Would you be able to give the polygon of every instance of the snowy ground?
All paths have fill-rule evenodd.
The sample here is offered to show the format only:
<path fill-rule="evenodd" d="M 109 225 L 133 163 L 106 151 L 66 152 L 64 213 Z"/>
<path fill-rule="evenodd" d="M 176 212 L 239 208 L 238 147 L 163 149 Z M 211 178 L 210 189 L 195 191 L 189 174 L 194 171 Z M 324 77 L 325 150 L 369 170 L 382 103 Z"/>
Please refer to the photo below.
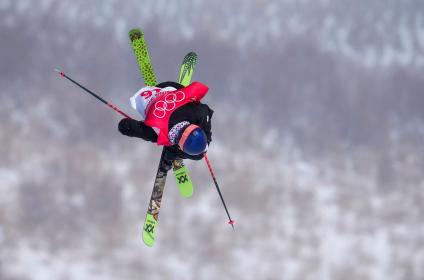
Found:
<path fill-rule="evenodd" d="M 142 4 L 132 1 L 73 2 L 42 0 L 36 5 L 29 0 L 0 1 L 0 280 L 90 279 L 262 279 L 266 280 L 335 279 L 424 280 L 424 133 L 423 94 L 424 17 L 421 0 L 407 2 L 371 0 L 365 4 L 348 1 L 238 1 L 223 3 L 208 1 L 156 1 Z M 150 46 L 150 52 L 159 80 L 175 79 L 183 55 L 192 49 L 200 54 L 194 80 L 206 82 L 211 88 L 206 100 L 215 111 L 210 157 L 232 216 L 237 221 L 235 233 L 226 223 L 226 216 L 204 162 L 187 162 L 195 187 L 193 198 L 180 197 L 172 177 L 168 178 L 155 246 L 149 249 L 141 241 L 141 229 L 150 196 L 160 150 L 147 143 L 121 136 L 115 128 L 120 118 L 72 85 L 58 78 L 52 69 L 59 67 L 133 116 L 128 99 L 142 84 L 126 33 L 133 26 L 143 26 Z"/>
<path fill-rule="evenodd" d="M 315 163 L 287 160 L 294 155 L 282 154 L 270 159 L 239 153 L 223 161 L 228 151 L 217 142 L 216 149 L 211 151 L 211 160 L 222 161 L 217 168 L 217 175 L 220 180 L 232 214 L 237 221 L 235 233 L 225 223 L 225 214 L 202 162 L 189 164 L 196 187 L 194 196 L 188 200 L 180 197 L 173 181 L 169 179 L 164 199 L 157 242 L 152 249 L 142 245 L 140 230 L 149 195 L 151 182 L 142 183 L 138 186 L 124 166 L 130 162 L 120 161 L 121 170 L 106 166 L 100 173 L 114 172 L 124 178 L 131 178 L 121 182 L 122 189 L 116 198 L 122 206 L 119 216 L 112 220 L 91 219 L 99 214 L 85 212 L 84 203 L 90 203 L 86 194 L 80 194 L 80 202 L 70 202 L 82 216 L 75 233 L 55 232 L 45 220 L 39 225 L 32 225 L 24 232 L 17 232 L 21 214 L 9 207 L 20 194 L 9 190 L 8 202 L 3 198 L 2 209 L 9 221 L 1 227 L 1 276 L 6 279 L 132 279 L 141 274 L 153 279 L 235 279 L 418 279 L 423 275 L 424 251 L 424 229 L 420 222 L 423 209 L 418 198 L 423 196 L 423 184 L 419 190 L 408 186 L 385 194 L 380 194 L 374 177 L 361 175 L 350 160 L 342 161 L 335 166 L 328 162 Z M 18 184 L 20 179 L 2 171 L 2 181 Z M 59 228 L 72 222 L 72 218 L 54 222 Z M 102 192 L 102 186 L 91 186 L 98 192 Z M 112 162 L 114 157 L 108 157 L 105 162 Z M 61 207 L 70 205 L 61 205 L 56 211 L 63 211 Z"/>

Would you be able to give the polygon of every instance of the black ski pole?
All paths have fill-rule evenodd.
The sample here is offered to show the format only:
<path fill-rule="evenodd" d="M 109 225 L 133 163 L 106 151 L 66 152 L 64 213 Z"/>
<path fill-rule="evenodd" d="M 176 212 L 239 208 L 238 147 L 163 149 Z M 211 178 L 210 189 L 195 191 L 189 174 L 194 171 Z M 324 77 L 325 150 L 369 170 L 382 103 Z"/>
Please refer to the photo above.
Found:
<path fill-rule="evenodd" d="M 210 162 L 206 153 L 205 153 L 204 157 L 211 175 L 215 184 L 215 186 L 217 190 L 224 207 L 226 212 L 229 219 L 228 224 L 230 224 L 234 231 L 234 227 L 235 221 L 231 219 L 230 215 L 224 200 L 218 184 L 213 170 Z"/>
<path fill-rule="evenodd" d="M 85 87 L 78 83 L 68 76 L 63 72 L 57 69 L 54 70 L 57 72 L 63 77 L 67 79 L 84 90 L 85 91 L 100 101 L 108 106 L 115 111 L 127 118 L 133 119 L 132 118 L 111 103 L 105 100 L 104 99 Z"/>

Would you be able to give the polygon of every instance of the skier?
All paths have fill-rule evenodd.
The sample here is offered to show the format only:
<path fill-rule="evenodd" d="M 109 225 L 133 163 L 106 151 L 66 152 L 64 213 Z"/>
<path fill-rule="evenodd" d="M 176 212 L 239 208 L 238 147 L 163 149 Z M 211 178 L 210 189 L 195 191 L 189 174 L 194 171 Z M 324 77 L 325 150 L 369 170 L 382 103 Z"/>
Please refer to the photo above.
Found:
<path fill-rule="evenodd" d="M 150 86 L 145 87 L 139 90 L 134 96 L 130 98 L 132 107 L 141 115 L 142 121 L 126 118 L 122 119 L 119 123 L 118 128 L 121 133 L 130 137 L 137 137 L 164 146 L 165 150 L 163 163 L 161 167 L 167 171 L 172 167 L 172 161 L 176 159 L 186 159 L 199 160 L 203 158 L 206 151 L 211 140 L 211 118 L 214 111 L 209 106 L 199 102 L 206 94 L 208 90 L 207 86 L 198 82 L 194 82 L 186 87 L 176 82 L 170 81 L 158 84 L 154 87 Z"/>

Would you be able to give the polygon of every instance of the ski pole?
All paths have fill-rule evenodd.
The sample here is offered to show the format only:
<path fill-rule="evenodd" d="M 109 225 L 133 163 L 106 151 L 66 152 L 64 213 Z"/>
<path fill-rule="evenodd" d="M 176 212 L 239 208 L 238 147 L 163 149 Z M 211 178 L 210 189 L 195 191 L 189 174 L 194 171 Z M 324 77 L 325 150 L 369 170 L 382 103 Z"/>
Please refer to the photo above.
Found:
<path fill-rule="evenodd" d="M 225 202 L 224 200 L 218 184 L 213 170 L 210 162 L 208 157 L 206 153 L 205 152 L 204 158 L 208 167 L 210 173 L 212 177 L 219 195 L 224 207 L 226 212 L 229 219 L 228 224 L 230 224 L 234 231 L 234 227 L 235 221 L 231 219 L 230 215 Z"/>
<path fill-rule="evenodd" d="M 83 86 L 68 76 L 63 72 L 57 69 L 54 70 L 59 73 L 61 77 L 63 77 L 67 79 L 84 90 L 85 91 L 100 101 L 108 106 L 115 111 L 127 118 L 133 119 L 132 118 L 111 103 L 105 100 L 93 92 Z"/>

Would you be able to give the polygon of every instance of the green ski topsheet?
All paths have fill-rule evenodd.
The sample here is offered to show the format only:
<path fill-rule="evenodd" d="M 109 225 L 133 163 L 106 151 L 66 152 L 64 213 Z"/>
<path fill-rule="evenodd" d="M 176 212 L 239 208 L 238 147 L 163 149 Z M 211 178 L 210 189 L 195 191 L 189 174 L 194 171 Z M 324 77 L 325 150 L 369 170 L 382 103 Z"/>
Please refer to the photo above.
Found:
<path fill-rule="evenodd" d="M 174 174 L 179 191 L 182 196 L 187 198 L 192 196 L 193 194 L 193 184 L 189 175 L 188 170 L 188 169 L 184 164 L 182 159 L 178 159 L 173 162 L 173 174 Z"/>
<path fill-rule="evenodd" d="M 147 45 L 144 39 L 144 36 L 141 30 L 137 28 L 130 30 L 129 35 L 131 42 L 139 67 L 141 73 L 144 79 L 145 85 L 150 86 L 156 86 L 156 78 L 151 62 L 148 52 Z"/>

